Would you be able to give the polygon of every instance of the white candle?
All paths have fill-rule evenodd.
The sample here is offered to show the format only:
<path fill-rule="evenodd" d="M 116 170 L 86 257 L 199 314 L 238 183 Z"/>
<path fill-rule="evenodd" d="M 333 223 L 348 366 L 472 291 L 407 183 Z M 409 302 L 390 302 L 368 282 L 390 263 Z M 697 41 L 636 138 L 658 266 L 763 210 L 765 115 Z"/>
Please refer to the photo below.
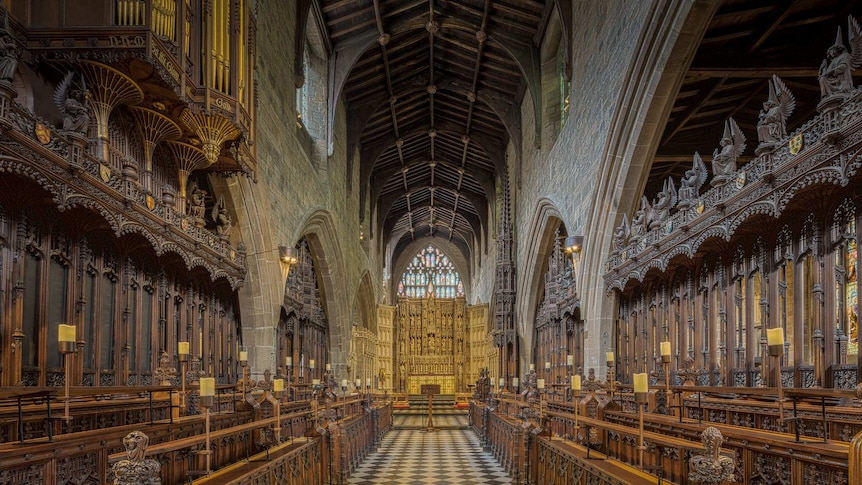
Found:
<path fill-rule="evenodd" d="M 185 341 L 186 342 L 179 342 L 178 345 L 178 353 L 182 355 L 188 355 L 190 346 L 189 347 L 189 342 Z"/>
<path fill-rule="evenodd" d="M 361 388 L 361 380 L 362 379 L 359 378 L 355 379 L 355 387 L 359 388 L 360 386 Z"/>
<path fill-rule="evenodd" d="M 606 358 L 607 362 L 614 362 L 615 360 L 613 351 L 608 351 L 606 354 Z"/>
<path fill-rule="evenodd" d="M 280 392 L 284 390 L 284 380 L 282 379 L 275 379 L 273 382 L 273 391 L 276 392 Z"/>
<path fill-rule="evenodd" d="M 347 379 L 343 379 L 342 382 L 342 387 L 345 388 L 348 386 L 348 381 Z"/>
<path fill-rule="evenodd" d="M 785 342 L 784 336 L 784 332 L 783 328 L 780 327 L 776 328 L 771 328 L 767 329 L 767 340 L 769 346 L 783 346 Z"/>
<path fill-rule="evenodd" d="M 309 369 L 314 370 L 315 368 L 315 361 L 314 359 L 310 359 L 309 362 Z"/>
<path fill-rule="evenodd" d="M 573 375 L 571 378 L 571 389 L 574 391 L 580 391 L 581 389 L 582 382 L 581 381 L 581 376 L 579 375 Z"/>
<path fill-rule="evenodd" d="M 547 361 L 546 363 L 545 361 L 545 370 L 550 370 L 551 368 L 551 362 Z"/>
<path fill-rule="evenodd" d="M 644 373 L 633 374 L 634 392 L 637 393 L 644 393 L 648 392 L 648 374 Z"/>
<path fill-rule="evenodd" d="M 670 356 L 671 354 L 671 343 L 668 341 L 662 341 L 660 345 L 661 351 L 661 355 L 664 356 Z"/>
<path fill-rule="evenodd" d="M 76 329 L 75 325 L 68 325 L 60 324 L 58 330 L 58 342 L 75 342 L 76 336 Z"/>
<path fill-rule="evenodd" d="M 567 355 L 567 366 L 573 366 L 574 361 L 573 360 L 573 355 Z"/>
<path fill-rule="evenodd" d="M 535 365 L 534 364 L 530 364 L 529 366 L 529 370 L 532 371 L 536 370 L 535 369 Z"/>
<path fill-rule="evenodd" d="M 242 361 L 247 361 L 248 359 L 248 352 L 246 351 L 240 351 L 239 354 L 239 360 Z"/>
<path fill-rule="evenodd" d="M 519 384 L 519 380 L 517 377 L 513 377 L 512 379 L 512 383 L 513 387 L 517 387 Z"/>
<path fill-rule="evenodd" d="M 545 388 L 545 379 L 537 379 L 537 388 L 540 389 L 540 390 Z"/>
<path fill-rule="evenodd" d="M 372 379 L 371 378 L 367 378 L 366 381 L 366 386 L 370 388 L 372 383 Z"/>
<path fill-rule="evenodd" d="M 209 377 L 207 378 L 200 378 L 199 382 L 200 384 L 200 396 L 204 397 L 209 396 L 215 396 L 215 387 L 214 378 Z"/>
<path fill-rule="evenodd" d="M 286 356 L 284 361 L 286 366 L 292 366 L 292 357 L 288 356 Z"/>
<path fill-rule="evenodd" d="M 327 371 L 331 371 L 331 365 L 332 364 L 328 363 L 326 364 L 325 365 L 325 370 Z"/>
<path fill-rule="evenodd" d="M 505 386 L 505 378 L 501 377 L 499 379 L 499 387 L 502 388 Z"/>

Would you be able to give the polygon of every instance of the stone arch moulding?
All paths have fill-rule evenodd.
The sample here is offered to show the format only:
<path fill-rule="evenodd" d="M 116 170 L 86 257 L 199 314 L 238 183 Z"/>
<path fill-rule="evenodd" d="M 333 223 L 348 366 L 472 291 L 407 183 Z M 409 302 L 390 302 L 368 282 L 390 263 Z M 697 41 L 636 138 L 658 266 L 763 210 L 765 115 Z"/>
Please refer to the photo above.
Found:
<path fill-rule="evenodd" d="M 543 278 L 542 267 L 547 258 L 547 252 L 549 248 L 553 248 L 553 240 L 556 229 L 561 225 L 565 225 L 557 205 L 549 199 L 539 199 L 529 226 L 527 246 L 516 264 L 521 270 L 518 275 L 517 294 L 522 296 L 516 302 L 516 318 L 519 323 L 518 331 L 522 339 L 522 361 L 529 362 L 532 357 L 532 325 L 539 302 L 538 289 Z"/>
<path fill-rule="evenodd" d="M 647 164 L 635 165 L 634 160 L 651 160 L 656 150 L 675 98 L 696 50 L 710 21 L 720 5 L 719 1 L 679 2 L 668 0 L 657 0 L 652 2 L 630 64 L 625 74 L 622 92 L 614 109 L 611 128 L 597 173 L 602 175 L 597 179 L 593 206 L 588 209 L 586 227 L 592 228 L 589 233 L 590 244 L 583 253 L 581 262 L 583 315 L 591 335 L 601 335 L 613 319 L 615 301 L 606 297 L 602 278 L 605 258 L 611 249 L 613 229 L 624 213 L 629 213 L 636 206 L 650 169 Z M 585 367 L 599 367 L 601 348 L 596 343 L 586 343 Z"/>
<path fill-rule="evenodd" d="M 370 272 L 366 270 L 360 279 L 351 307 L 354 313 L 353 317 L 363 326 L 371 331 L 372 333 L 377 334 L 377 315 L 376 306 L 377 300 L 375 296 L 375 289 Z"/>
<path fill-rule="evenodd" d="M 318 285 L 321 295 L 321 304 L 325 311 L 329 327 L 327 333 L 329 340 L 328 348 L 331 354 L 335 349 L 347 349 L 349 334 L 344 327 L 349 324 L 350 309 L 348 306 L 349 302 L 347 298 L 339 298 L 335 295 L 350 295 L 349 290 L 346 286 L 346 271 L 343 261 L 343 254 L 338 241 L 337 233 L 332 216 L 327 210 L 317 210 L 308 216 L 300 226 L 302 228 L 295 242 L 304 237 L 308 243 L 318 280 Z M 330 360 L 337 362 L 344 360 L 335 358 L 330 354 Z"/>

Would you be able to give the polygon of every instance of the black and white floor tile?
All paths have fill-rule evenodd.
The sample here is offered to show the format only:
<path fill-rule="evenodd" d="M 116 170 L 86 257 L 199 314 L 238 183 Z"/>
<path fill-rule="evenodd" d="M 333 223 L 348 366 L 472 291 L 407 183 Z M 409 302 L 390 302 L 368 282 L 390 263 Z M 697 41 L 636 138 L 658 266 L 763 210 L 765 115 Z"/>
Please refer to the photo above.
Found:
<path fill-rule="evenodd" d="M 441 429 L 429 433 L 414 429 L 396 429 L 386 435 L 377 451 L 371 454 L 350 476 L 346 483 L 354 485 L 417 485 L 421 484 L 438 485 L 507 485 L 512 483 L 511 479 L 489 452 L 485 452 L 473 431 L 466 429 Z"/>

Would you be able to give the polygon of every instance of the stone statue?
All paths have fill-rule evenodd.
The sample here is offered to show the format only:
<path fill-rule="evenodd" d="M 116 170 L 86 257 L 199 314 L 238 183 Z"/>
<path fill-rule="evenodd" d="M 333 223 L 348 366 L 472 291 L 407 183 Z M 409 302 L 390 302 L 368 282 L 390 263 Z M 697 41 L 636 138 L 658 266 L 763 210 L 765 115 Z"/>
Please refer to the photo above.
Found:
<path fill-rule="evenodd" d="M 205 203 L 205 199 L 207 195 L 206 191 L 198 187 L 196 183 L 193 183 L 193 188 L 191 191 L 191 199 L 188 206 L 189 214 L 194 220 L 195 225 L 202 227 L 204 226 Z"/>
<path fill-rule="evenodd" d="M 717 484 L 734 481 L 735 462 L 733 458 L 720 455 L 720 448 L 724 440 L 720 431 L 714 427 L 707 427 L 702 433 L 701 438 L 704 449 L 704 454 L 692 456 L 689 461 L 690 465 L 689 480 L 706 484 Z"/>
<path fill-rule="evenodd" d="M 669 217 L 671 208 L 677 205 L 678 196 L 675 185 L 671 177 L 668 177 L 663 186 L 662 191 L 658 193 L 656 202 L 652 205 L 654 216 L 650 222 L 650 229 L 656 229 Z"/>
<path fill-rule="evenodd" d="M 647 232 L 649 222 L 648 217 L 652 209 L 645 195 L 641 200 L 641 204 L 632 220 L 630 228 L 630 235 L 631 239 L 637 240 Z"/>
<path fill-rule="evenodd" d="M 744 135 L 733 118 L 728 118 L 725 124 L 724 132 L 720 143 L 720 147 L 714 151 L 712 165 L 714 176 L 711 184 L 714 186 L 724 185 L 733 175 L 736 170 L 736 163 L 738 158 L 742 153 L 746 147 Z"/>
<path fill-rule="evenodd" d="M 847 48 L 843 45 L 840 26 L 837 33 L 835 44 L 828 49 L 827 58 L 822 61 L 818 77 L 821 90 L 821 97 L 824 99 L 849 93 L 853 88 L 852 74 L 854 69 L 862 65 L 862 38 L 859 25 L 853 17 L 848 17 L 848 39 L 852 52 L 848 52 Z"/>
<path fill-rule="evenodd" d="M 757 128 L 759 142 L 758 151 L 774 148 L 787 136 L 786 129 L 786 121 L 792 113 L 795 107 L 795 98 L 778 76 L 773 75 L 772 79 L 768 81 L 769 93 L 767 101 L 763 103 L 763 108 L 760 113 Z"/>
<path fill-rule="evenodd" d="M 54 100 L 55 104 L 64 116 L 62 130 L 86 134 L 89 127 L 90 119 L 89 111 L 85 104 L 89 98 L 89 92 L 87 91 L 82 77 L 81 82 L 82 88 L 73 86 L 74 71 L 69 71 L 54 91 Z"/>
<path fill-rule="evenodd" d="M 154 370 L 154 379 L 159 382 L 159 385 L 171 385 L 171 381 L 177 374 L 176 368 L 170 366 L 170 358 L 166 351 L 161 351 L 159 362 L 159 367 Z"/>
<path fill-rule="evenodd" d="M 232 222 L 225 205 L 224 197 L 220 196 L 217 204 L 214 204 L 211 216 L 217 227 L 217 232 L 222 239 L 228 239 L 230 235 L 232 227 Z"/>
<path fill-rule="evenodd" d="M 12 82 L 17 67 L 18 59 L 18 53 L 17 44 L 14 39 L 9 30 L 8 19 L 8 12 L 5 7 L 2 7 L 2 25 L 0 25 L 0 81 L 5 81 Z"/>
<path fill-rule="evenodd" d="M 692 206 L 698 198 L 700 189 L 707 179 L 707 170 L 705 164 L 698 152 L 694 153 L 692 168 L 686 171 L 684 176 L 680 182 L 680 187 L 678 193 L 678 206 L 681 210 L 685 210 Z"/>
<path fill-rule="evenodd" d="M 623 218 L 619 226 L 614 231 L 613 243 L 614 251 L 617 253 L 623 249 L 627 245 L 630 234 L 630 228 L 627 215 L 623 213 Z"/>
<path fill-rule="evenodd" d="M 160 475 L 161 467 L 157 460 L 145 458 L 149 440 L 147 435 L 139 431 L 134 431 L 123 437 L 123 443 L 126 449 L 127 458 L 114 464 L 111 471 L 114 477 L 113 485 L 161 485 Z"/>

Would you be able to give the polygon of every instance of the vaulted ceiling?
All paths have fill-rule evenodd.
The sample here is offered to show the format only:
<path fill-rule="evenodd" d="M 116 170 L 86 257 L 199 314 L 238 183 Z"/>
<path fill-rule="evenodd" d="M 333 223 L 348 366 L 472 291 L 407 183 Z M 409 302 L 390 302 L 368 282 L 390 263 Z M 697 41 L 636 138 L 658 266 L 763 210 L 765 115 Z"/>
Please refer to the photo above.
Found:
<path fill-rule="evenodd" d="M 751 160 L 758 142 L 756 128 L 762 104 L 768 97 L 768 81 L 774 73 L 778 75 L 796 98 L 797 106 L 788 123 L 788 134 L 814 115 L 820 98 L 818 72 L 827 50 L 835 42 L 837 29 L 841 27 L 847 46 L 847 16 L 852 15 L 862 21 L 862 0 L 726 0 L 713 17 L 694 57 L 675 101 L 656 154 L 644 193 L 649 199 L 655 196 L 669 175 L 678 184 L 684 172 L 691 167 L 693 152 L 698 151 L 709 166 L 713 150 L 719 146 L 725 119 L 732 116 L 747 137 L 747 147 L 738 164 L 742 165 Z"/>
<path fill-rule="evenodd" d="M 512 137 L 520 137 L 520 100 L 536 67 L 538 33 L 552 8 L 543 1 L 525 0 L 320 0 L 319 10 L 334 57 L 335 98 L 342 96 L 348 108 L 348 154 L 359 148 L 361 206 L 370 200 L 371 214 L 359 214 L 365 219 L 373 218 L 374 236 L 394 247 L 395 254 L 415 240 L 431 236 L 455 244 L 468 260 L 476 248 L 487 243 L 495 200 L 495 182 L 505 170 L 504 150 Z"/>

